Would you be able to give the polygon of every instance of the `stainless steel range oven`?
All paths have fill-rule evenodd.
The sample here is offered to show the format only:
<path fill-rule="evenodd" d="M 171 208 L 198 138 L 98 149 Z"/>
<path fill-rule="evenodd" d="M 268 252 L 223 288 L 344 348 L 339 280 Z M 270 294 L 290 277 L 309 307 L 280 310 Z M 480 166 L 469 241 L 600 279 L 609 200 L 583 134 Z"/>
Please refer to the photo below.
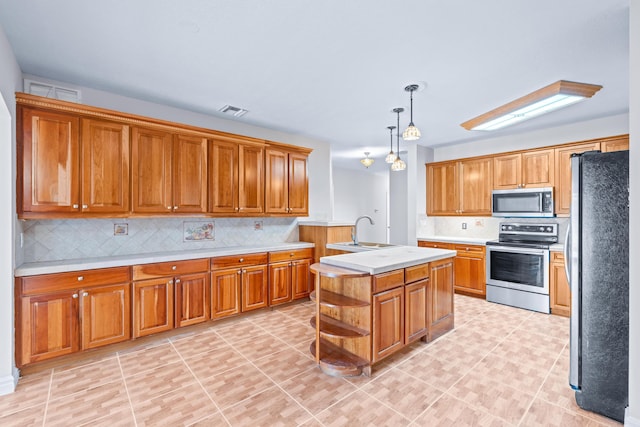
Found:
<path fill-rule="evenodd" d="M 487 274 L 486 297 L 487 301 L 499 303 L 545 313 L 550 313 L 549 280 L 549 245 L 558 242 L 558 224 L 509 223 L 500 223 L 500 232 L 498 241 L 487 242 Z"/>

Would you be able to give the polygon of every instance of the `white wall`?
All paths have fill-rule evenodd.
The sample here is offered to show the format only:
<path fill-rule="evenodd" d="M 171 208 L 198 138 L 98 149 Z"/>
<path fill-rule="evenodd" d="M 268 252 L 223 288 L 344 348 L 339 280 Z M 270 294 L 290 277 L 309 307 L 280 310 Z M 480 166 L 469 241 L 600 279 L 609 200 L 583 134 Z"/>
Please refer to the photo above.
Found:
<path fill-rule="evenodd" d="M 406 158 L 408 168 L 403 171 L 393 171 L 389 172 L 389 222 L 390 226 L 389 233 L 389 243 L 403 245 L 409 244 L 409 239 L 407 222 L 407 218 L 409 211 L 409 206 L 408 202 L 410 197 L 414 197 L 415 193 L 410 195 L 408 192 L 407 183 L 410 168 L 415 168 L 415 165 L 411 165 L 408 158 Z M 415 222 L 415 218 L 411 221 Z"/>
<path fill-rule="evenodd" d="M 327 142 L 312 139 L 297 135 L 246 124 L 239 120 L 229 120 L 167 106 L 144 101 L 98 90 L 74 85 L 64 82 L 60 82 L 42 77 L 25 74 L 25 78 L 56 84 L 67 87 L 81 90 L 83 104 L 105 108 L 160 119 L 227 132 L 299 146 L 307 147 L 313 149 L 308 161 L 309 175 L 309 219 L 324 220 L 331 220 L 330 167 L 330 147 Z"/>
<path fill-rule="evenodd" d="M 630 164 L 634 166 L 630 167 L 630 218 L 638 218 L 640 214 L 640 170 L 638 166 L 640 162 L 640 4 L 635 1 L 630 1 L 630 109 L 629 113 L 630 141 Z M 640 267 L 637 262 L 630 262 L 630 343 L 629 366 L 630 370 L 629 387 L 629 408 L 627 412 L 625 422 L 626 426 L 640 426 L 640 362 L 640 310 Z M 630 221 L 630 260 L 640 260 L 640 228 L 637 221 Z"/>
<path fill-rule="evenodd" d="M 629 133 L 629 114 L 622 114 L 613 116 L 602 118 L 520 134 L 512 136 L 505 136 L 434 148 L 434 161 L 441 161 L 460 158 L 491 154 L 510 151 L 527 149 L 611 136 Z"/>
<path fill-rule="evenodd" d="M 376 224 L 372 225 L 365 219 L 359 223 L 358 236 L 360 241 L 383 243 L 387 242 L 387 228 L 388 218 L 387 209 L 388 179 L 386 174 L 375 174 L 365 169 L 358 171 L 334 168 L 333 173 L 334 199 L 334 220 L 353 223 L 360 215 L 370 215 Z"/>
<path fill-rule="evenodd" d="M 21 88 L 21 73 L 14 55 L 3 30 L 0 26 L 0 178 L 0 200 L 5 201 L 0 206 L 0 226 L 3 232 L 0 242 L 0 395 L 9 393 L 13 391 L 17 382 L 17 370 L 15 369 L 14 354 L 13 270 L 15 266 L 16 258 L 21 259 L 21 254 L 16 255 L 16 229 L 20 229 L 16 218 L 15 199 L 15 120 L 11 120 L 15 115 L 15 91 Z"/>

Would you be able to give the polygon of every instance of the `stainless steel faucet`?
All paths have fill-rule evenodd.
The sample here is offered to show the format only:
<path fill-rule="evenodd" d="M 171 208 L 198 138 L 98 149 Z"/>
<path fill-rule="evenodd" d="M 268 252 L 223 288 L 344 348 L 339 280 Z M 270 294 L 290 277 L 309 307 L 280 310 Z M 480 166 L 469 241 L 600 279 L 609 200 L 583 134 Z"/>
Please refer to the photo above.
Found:
<path fill-rule="evenodd" d="M 354 225 L 352 229 L 351 235 L 353 242 L 354 245 L 358 245 L 358 236 L 357 232 L 358 228 L 358 222 L 363 219 L 368 219 L 371 225 L 375 224 L 373 220 L 370 216 L 365 215 L 357 218 Z"/>

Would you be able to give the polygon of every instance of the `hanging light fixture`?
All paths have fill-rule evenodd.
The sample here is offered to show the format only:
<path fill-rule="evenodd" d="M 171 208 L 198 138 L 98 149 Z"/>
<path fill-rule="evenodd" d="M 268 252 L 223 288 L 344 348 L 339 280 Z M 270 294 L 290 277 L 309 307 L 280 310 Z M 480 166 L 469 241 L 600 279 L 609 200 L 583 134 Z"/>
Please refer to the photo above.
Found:
<path fill-rule="evenodd" d="M 417 140 L 421 137 L 421 133 L 419 129 L 414 125 L 413 120 L 413 92 L 417 90 L 419 86 L 416 84 L 412 84 L 405 87 L 404 90 L 410 92 L 410 97 L 411 101 L 410 108 L 410 122 L 408 127 L 403 133 L 403 139 L 406 141 L 412 141 Z"/>
<path fill-rule="evenodd" d="M 391 167 L 391 171 L 401 171 L 406 169 L 406 163 L 400 158 L 399 141 L 399 119 L 400 113 L 404 111 L 404 108 L 393 108 L 393 112 L 397 113 L 397 128 L 398 130 L 396 134 L 397 146 L 397 157 L 393 163 Z"/>
<path fill-rule="evenodd" d="M 369 157 L 370 152 L 365 152 L 365 158 L 364 158 L 359 161 L 367 168 L 369 168 L 375 161 L 375 160 Z"/>
<path fill-rule="evenodd" d="M 390 151 L 388 155 L 386 156 L 385 161 L 386 163 L 391 164 L 395 161 L 397 157 L 395 153 L 393 151 L 393 137 L 392 133 L 396 126 L 388 126 L 387 128 L 389 129 L 390 133 Z"/>

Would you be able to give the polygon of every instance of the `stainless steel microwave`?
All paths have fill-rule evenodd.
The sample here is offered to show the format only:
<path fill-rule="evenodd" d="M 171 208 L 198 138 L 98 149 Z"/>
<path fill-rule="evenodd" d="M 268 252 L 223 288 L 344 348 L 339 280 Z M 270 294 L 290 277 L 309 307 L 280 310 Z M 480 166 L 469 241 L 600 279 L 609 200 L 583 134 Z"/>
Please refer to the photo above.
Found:
<path fill-rule="evenodd" d="M 493 190 L 492 195 L 492 215 L 498 217 L 554 217 L 554 210 L 553 187 L 545 187 L 543 188 L 513 189 L 505 190 Z"/>

